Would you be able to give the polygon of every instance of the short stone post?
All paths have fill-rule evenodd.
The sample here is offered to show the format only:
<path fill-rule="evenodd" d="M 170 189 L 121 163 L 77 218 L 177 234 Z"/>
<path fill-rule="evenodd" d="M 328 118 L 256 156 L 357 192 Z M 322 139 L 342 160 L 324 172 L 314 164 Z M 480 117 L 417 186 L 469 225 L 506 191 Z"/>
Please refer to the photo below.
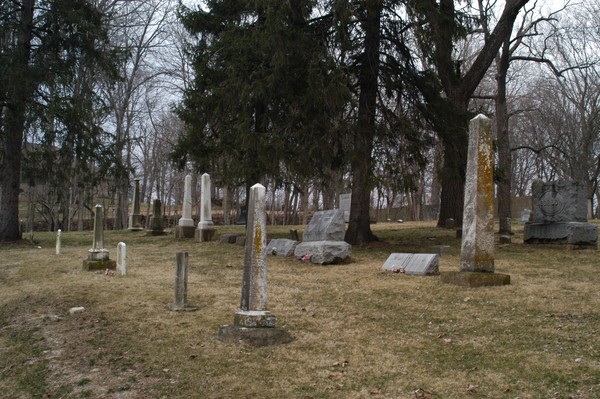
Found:
<path fill-rule="evenodd" d="M 61 229 L 58 229 L 57 231 L 56 242 L 56 246 L 55 251 L 56 255 L 60 255 L 61 253 Z"/>
<path fill-rule="evenodd" d="M 184 195 L 182 211 L 182 216 L 179 220 L 175 230 L 175 238 L 193 238 L 195 233 L 195 229 L 194 222 L 192 218 L 192 197 L 191 193 L 192 189 L 191 187 L 192 177 L 191 175 L 186 175 L 185 179 L 184 188 Z"/>
<path fill-rule="evenodd" d="M 481 114 L 470 121 L 467 166 L 463 216 L 460 273 L 446 273 L 442 275 L 442 281 L 473 287 L 477 286 L 504 285 L 510 283 L 510 276 L 497 274 L 494 273 L 494 218 L 493 146 L 491 132 L 491 122 L 489 118 Z"/>
<path fill-rule="evenodd" d="M 126 274 L 126 244 L 123 242 L 119 242 L 117 246 L 116 267 L 117 275 L 121 276 L 125 276 Z"/>
<path fill-rule="evenodd" d="M 140 180 L 135 178 L 134 183 L 134 191 L 132 201 L 132 211 L 129 216 L 128 231 L 138 231 L 142 230 L 141 216 L 140 209 Z"/>
<path fill-rule="evenodd" d="M 196 233 L 196 241 L 198 242 L 209 241 L 213 239 L 216 231 L 212 220 L 211 201 L 211 187 L 210 176 L 206 173 L 201 176 L 201 190 L 200 213 L 200 219 Z"/>
<path fill-rule="evenodd" d="M 267 308 L 268 303 L 267 282 L 266 199 L 266 190 L 264 186 L 256 183 L 250 190 L 246 236 L 245 254 L 240 309 L 235 313 L 233 325 L 220 326 L 218 339 L 231 342 L 247 341 L 252 344 L 259 346 L 290 342 L 292 338 L 286 331 L 275 328 L 276 318 Z"/>
<path fill-rule="evenodd" d="M 103 238 L 103 222 L 104 224 L 103 207 L 98 203 L 95 207 L 94 222 L 94 233 L 92 247 L 88 252 L 88 259 L 83 261 L 83 270 L 96 270 L 109 269 L 114 270 L 116 267 L 116 262 L 109 259 L 109 254 L 108 250 L 104 249 Z"/>
<path fill-rule="evenodd" d="M 198 309 L 198 307 L 191 305 L 187 303 L 187 293 L 188 271 L 188 252 L 177 252 L 176 257 L 176 265 L 175 288 L 174 292 L 175 294 L 175 301 L 167 307 L 174 311 L 193 311 Z"/>
<path fill-rule="evenodd" d="M 163 228 L 163 221 L 161 209 L 161 202 L 158 198 L 153 201 L 153 215 L 150 219 L 148 227 L 146 234 L 148 236 L 152 236 L 167 235 Z"/>

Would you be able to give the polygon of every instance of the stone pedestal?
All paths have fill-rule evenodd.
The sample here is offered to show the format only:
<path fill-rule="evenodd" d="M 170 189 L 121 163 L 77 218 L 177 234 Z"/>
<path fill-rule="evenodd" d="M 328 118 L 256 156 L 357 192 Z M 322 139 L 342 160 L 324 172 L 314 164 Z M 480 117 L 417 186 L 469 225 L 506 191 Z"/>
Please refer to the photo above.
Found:
<path fill-rule="evenodd" d="M 495 286 L 510 285 L 510 275 L 497 273 L 475 272 L 442 272 L 440 275 L 442 282 L 456 285 L 474 288 L 486 286 Z"/>
<path fill-rule="evenodd" d="M 529 223 L 525 224 L 524 235 L 524 242 L 528 244 L 567 244 L 585 247 L 597 247 L 598 233 L 597 225 L 584 222 L 564 222 L 560 223 Z"/>
<path fill-rule="evenodd" d="M 176 226 L 175 231 L 175 238 L 179 239 L 188 238 L 195 238 L 196 229 L 193 225 L 191 226 Z"/>

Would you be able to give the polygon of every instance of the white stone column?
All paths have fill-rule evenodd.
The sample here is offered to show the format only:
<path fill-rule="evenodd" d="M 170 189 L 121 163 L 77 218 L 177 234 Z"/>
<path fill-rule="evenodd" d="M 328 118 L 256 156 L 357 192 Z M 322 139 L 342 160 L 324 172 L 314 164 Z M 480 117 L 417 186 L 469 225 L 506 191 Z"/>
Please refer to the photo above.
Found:
<path fill-rule="evenodd" d="M 211 201 L 211 185 L 210 176 L 205 172 L 201 177 L 201 198 L 200 217 L 200 221 L 198 225 L 198 229 L 204 229 L 211 228 L 215 225 L 212 220 Z"/>
<path fill-rule="evenodd" d="M 117 246 L 116 265 L 116 269 L 118 276 L 122 276 L 126 275 L 126 244 L 123 242 L 119 242 Z"/>
<path fill-rule="evenodd" d="M 178 223 L 179 226 L 193 226 L 194 224 L 192 217 L 192 198 L 191 187 L 192 175 L 185 175 L 184 191 L 184 195 L 182 212 L 182 216 L 179 220 Z"/>
<path fill-rule="evenodd" d="M 62 233 L 61 229 L 58 229 L 57 231 L 56 242 L 56 246 L 55 251 L 56 255 L 60 255 L 61 253 L 61 233 Z"/>
<path fill-rule="evenodd" d="M 216 231 L 212 220 L 211 201 L 211 187 L 210 176 L 206 173 L 201 176 L 201 190 L 200 213 L 200 220 L 196 232 L 196 241 L 200 242 L 205 241 L 211 241 Z"/>
<path fill-rule="evenodd" d="M 135 178 L 134 183 L 134 191 L 132 201 L 132 211 L 129 217 L 128 230 L 133 231 L 137 231 L 142 230 L 140 208 L 140 180 Z"/>
<path fill-rule="evenodd" d="M 481 114 L 470 121 L 469 132 L 468 154 L 464 202 L 460 272 L 494 272 L 494 234 L 493 230 L 494 200 L 493 165 L 493 148 L 490 119 Z"/>
<path fill-rule="evenodd" d="M 109 255 L 108 250 L 104 249 L 103 238 L 103 226 L 104 218 L 102 205 L 98 204 L 95 206 L 94 223 L 94 233 L 92 247 L 88 252 L 88 259 L 91 261 L 103 261 L 109 259 Z"/>

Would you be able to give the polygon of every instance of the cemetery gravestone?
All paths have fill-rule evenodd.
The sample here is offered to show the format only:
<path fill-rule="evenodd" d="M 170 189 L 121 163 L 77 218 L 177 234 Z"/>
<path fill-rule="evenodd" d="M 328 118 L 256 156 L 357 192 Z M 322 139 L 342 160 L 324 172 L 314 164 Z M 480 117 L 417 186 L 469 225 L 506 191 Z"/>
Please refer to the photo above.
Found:
<path fill-rule="evenodd" d="M 435 254 L 398 253 L 392 253 L 383 265 L 383 270 L 394 272 L 403 273 L 409 275 L 415 275 L 422 276 L 439 274 L 439 255 Z"/>
<path fill-rule="evenodd" d="M 598 236 L 596 225 L 587 223 L 587 189 L 584 183 L 572 181 L 559 181 L 547 182 L 537 181 L 532 184 L 533 221 L 524 225 L 524 242 L 529 244 L 534 243 L 541 243 L 568 244 L 583 247 L 596 247 Z"/>
<path fill-rule="evenodd" d="M 186 175 L 184 185 L 184 195 L 182 211 L 182 217 L 178 220 L 178 224 L 175 229 L 175 238 L 193 238 L 195 234 L 195 229 L 194 222 L 192 218 L 192 189 L 191 185 L 192 181 L 192 175 Z"/>
<path fill-rule="evenodd" d="M 56 244 L 55 251 L 56 255 L 60 255 L 61 253 L 61 233 L 62 233 L 61 229 L 58 229 L 57 231 Z"/>
<path fill-rule="evenodd" d="M 268 309 L 266 234 L 266 190 L 264 186 L 256 184 L 250 190 L 245 252 L 240 308 L 235 314 L 233 325 L 220 326 L 218 338 L 224 341 L 231 342 L 244 341 L 259 346 L 290 342 L 292 337 L 286 331 L 276 328 L 276 317 Z"/>
<path fill-rule="evenodd" d="M 148 236 L 153 236 L 166 235 L 166 232 L 164 231 L 163 224 L 161 209 L 161 202 L 159 199 L 155 199 L 153 203 L 153 215 L 150 219 L 148 228 L 146 234 Z"/>
<path fill-rule="evenodd" d="M 345 229 L 344 215 L 342 210 L 339 209 L 335 210 L 317 211 L 314 215 L 303 234 L 303 242 L 297 245 L 294 254 L 298 259 L 316 264 L 332 264 L 344 262 L 351 257 L 351 245 L 344 241 Z"/>
<path fill-rule="evenodd" d="M 139 186 L 140 180 L 135 178 L 134 183 L 134 191 L 132 201 L 132 212 L 129 216 L 129 220 L 128 229 L 130 231 L 138 231 L 142 230 L 142 222 L 141 224 L 142 217 L 140 213 L 140 184 Z"/>
<path fill-rule="evenodd" d="M 117 246 L 117 253 L 116 258 L 117 258 L 116 262 L 116 267 L 117 275 L 121 276 L 125 276 L 126 274 L 126 244 L 122 242 L 119 242 Z"/>
<path fill-rule="evenodd" d="M 211 187 L 210 176 L 206 173 L 201 176 L 201 203 L 200 205 L 201 209 L 200 220 L 196 232 L 196 242 L 211 241 L 216 233 L 212 219 L 211 200 Z"/>
<path fill-rule="evenodd" d="M 187 303 L 188 270 L 188 261 L 189 257 L 187 252 L 177 252 L 176 256 L 176 260 L 175 293 L 175 298 L 174 302 L 168 306 L 169 309 L 175 311 L 194 311 L 198 309 L 198 307 Z"/>
<path fill-rule="evenodd" d="M 470 121 L 467 165 L 463 215 L 460 269 L 459 273 L 451 272 L 442 274 L 442 282 L 471 286 L 492 285 L 504 285 L 510 283 L 510 276 L 494 273 L 494 192 L 493 169 L 493 146 L 491 132 L 491 120 L 483 115 L 479 115 Z"/>
<path fill-rule="evenodd" d="M 116 262 L 109 259 L 109 250 L 104 249 L 103 240 L 103 224 L 104 222 L 103 209 L 101 205 L 97 204 L 95 207 L 94 222 L 94 232 L 92 248 L 88 250 L 88 258 L 83 261 L 83 270 L 100 270 L 107 269 L 114 270 L 116 267 Z"/>
<path fill-rule="evenodd" d="M 345 194 L 340 194 L 339 197 L 339 209 L 343 211 L 344 213 L 344 220 L 347 224 L 349 222 L 351 206 L 351 193 L 347 193 Z"/>

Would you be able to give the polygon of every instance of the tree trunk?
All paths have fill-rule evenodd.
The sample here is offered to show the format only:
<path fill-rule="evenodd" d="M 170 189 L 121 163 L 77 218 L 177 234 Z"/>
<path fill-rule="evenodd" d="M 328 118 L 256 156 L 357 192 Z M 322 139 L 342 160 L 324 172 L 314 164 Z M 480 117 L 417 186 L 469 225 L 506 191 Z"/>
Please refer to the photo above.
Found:
<path fill-rule="evenodd" d="M 371 231 L 369 214 L 372 183 L 372 150 L 376 127 L 375 120 L 378 88 L 380 32 L 381 14 L 383 5 L 382 1 L 371 1 L 366 3 L 366 15 L 363 24 L 365 34 L 364 45 L 359 75 L 359 86 L 360 90 L 358 112 L 358 122 L 354 132 L 353 147 L 354 155 L 351 160 L 352 176 L 352 184 L 351 207 L 348 227 L 344 240 L 353 245 L 375 241 L 377 237 Z"/>
<path fill-rule="evenodd" d="M 15 241 L 21 239 L 19 224 L 19 203 L 22 151 L 25 123 L 25 115 L 29 96 L 32 91 L 32 84 L 29 69 L 29 62 L 31 50 L 32 28 L 35 0 L 24 0 L 22 4 L 20 26 L 17 35 L 16 53 L 8 81 L 7 100 L 9 104 L 6 108 L 6 113 L 3 120 L 5 129 L 3 136 L 2 149 L 3 153 L 0 157 L 2 161 L 2 177 L 0 177 L 0 242 L 7 241 Z"/>
<path fill-rule="evenodd" d="M 498 166 L 496 170 L 499 229 L 499 234 L 509 234 L 511 231 L 510 223 L 511 211 L 511 193 L 512 189 L 511 185 L 512 175 L 512 158 L 510 148 L 510 138 L 508 126 L 509 121 L 506 94 L 506 79 L 509 66 L 509 53 L 510 40 L 508 39 L 503 43 L 503 48 L 500 54 L 497 58 L 497 72 L 496 76 L 497 90 L 495 101 L 497 138 L 496 143 L 498 154 Z"/>

